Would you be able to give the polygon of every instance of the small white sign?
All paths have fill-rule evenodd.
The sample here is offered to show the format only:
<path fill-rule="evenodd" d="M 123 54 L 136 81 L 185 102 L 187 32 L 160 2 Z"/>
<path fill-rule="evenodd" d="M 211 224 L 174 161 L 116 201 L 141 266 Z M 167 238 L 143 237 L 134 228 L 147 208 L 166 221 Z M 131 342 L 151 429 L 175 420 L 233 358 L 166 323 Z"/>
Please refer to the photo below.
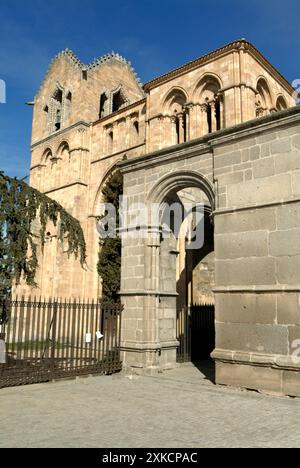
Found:
<path fill-rule="evenodd" d="M 97 339 L 100 340 L 105 336 L 99 331 L 97 331 L 96 334 Z"/>
<path fill-rule="evenodd" d="M 91 343 L 92 339 L 92 337 L 91 333 L 87 333 L 86 336 L 86 343 Z"/>

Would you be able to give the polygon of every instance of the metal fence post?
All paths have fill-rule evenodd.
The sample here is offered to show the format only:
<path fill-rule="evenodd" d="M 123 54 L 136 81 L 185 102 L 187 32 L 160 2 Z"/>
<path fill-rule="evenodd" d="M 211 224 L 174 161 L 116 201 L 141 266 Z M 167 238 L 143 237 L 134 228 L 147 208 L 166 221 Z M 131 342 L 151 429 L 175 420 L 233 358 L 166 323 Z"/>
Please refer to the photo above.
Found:
<path fill-rule="evenodd" d="M 56 336 L 57 316 L 57 308 L 58 304 L 56 298 L 53 303 L 53 314 L 52 325 L 51 352 L 51 361 L 50 368 L 53 379 L 55 372 L 55 358 Z"/>

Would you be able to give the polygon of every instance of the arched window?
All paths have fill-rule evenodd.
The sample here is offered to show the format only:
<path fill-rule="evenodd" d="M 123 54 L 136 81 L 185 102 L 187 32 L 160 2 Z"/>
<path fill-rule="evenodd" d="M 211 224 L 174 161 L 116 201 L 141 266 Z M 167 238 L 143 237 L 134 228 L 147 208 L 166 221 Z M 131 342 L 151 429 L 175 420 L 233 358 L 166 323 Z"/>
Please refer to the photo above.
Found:
<path fill-rule="evenodd" d="M 267 82 L 264 78 L 260 78 L 258 81 L 257 85 L 256 114 L 257 117 L 261 117 L 269 114 L 273 108 L 272 104 L 272 100 L 270 90 Z"/>
<path fill-rule="evenodd" d="M 173 89 L 170 93 L 165 101 L 164 109 L 165 113 L 171 117 L 171 122 L 173 126 L 172 133 L 173 134 L 172 141 L 173 144 L 179 144 L 183 143 L 187 141 L 187 136 L 188 132 L 187 125 L 187 110 L 186 108 L 187 100 L 186 96 L 183 91 L 178 89 Z"/>
<path fill-rule="evenodd" d="M 55 130 L 58 131 L 61 129 L 61 109 L 57 109 L 56 113 L 55 124 Z"/>
<path fill-rule="evenodd" d="M 49 164 L 53 158 L 53 156 L 52 152 L 50 148 L 47 148 L 44 152 L 42 158 L 42 165 L 45 166 Z"/>
<path fill-rule="evenodd" d="M 279 96 L 276 103 L 276 107 L 277 111 L 281 111 L 287 109 L 288 107 L 288 106 L 284 97 L 283 96 Z"/>
<path fill-rule="evenodd" d="M 53 103 L 55 119 L 54 120 L 54 130 L 57 131 L 61 129 L 62 123 L 62 109 L 63 97 L 63 93 L 61 89 L 57 89 L 53 95 Z"/>
<path fill-rule="evenodd" d="M 113 94 L 112 101 L 112 111 L 113 113 L 118 111 L 123 108 L 126 104 L 126 100 L 121 90 L 121 89 L 119 90 Z"/>
<path fill-rule="evenodd" d="M 72 97 L 72 93 L 70 92 L 68 92 L 65 101 L 65 109 L 64 116 L 67 121 L 70 117 L 71 111 Z"/>
<path fill-rule="evenodd" d="M 137 121 L 135 121 L 133 125 L 135 129 L 136 135 L 139 136 L 139 122 Z"/>
<path fill-rule="evenodd" d="M 108 114 L 108 98 L 106 94 L 107 93 L 102 93 L 100 97 L 100 102 L 99 115 L 99 119 L 103 118 L 104 117 Z"/>
<path fill-rule="evenodd" d="M 70 156 L 70 151 L 69 146 L 67 142 L 62 142 L 64 143 L 61 143 L 57 152 L 57 158 L 65 162 L 69 162 Z"/>
<path fill-rule="evenodd" d="M 201 134 L 211 133 L 220 130 L 223 126 L 222 99 L 220 93 L 221 86 L 219 82 L 215 77 L 211 76 L 206 76 L 201 81 L 198 86 L 200 97 L 200 102 L 203 114 L 202 119 L 200 123 L 201 127 Z"/>
<path fill-rule="evenodd" d="M 72 98 L 73 98 L 71 91 L 67 92 L 57 84 L 57 87 L 48 101 L 45 105 L 43 109 L 46 116 L 46 120 L 45 124 L 49 133 L 56 132 L 62 129 L 63 125 L 68 125 L 71 113 Z"/>
<path fill-rule="evenodd" d="M 69 146 L 67 142 L 62 142 L 59 147 L 57 151 L 57 162 L 56 179 L 55 183 L 57 187 L 65 185 L 68 183 L 70 178 L 72 174 L 72 171 L 69 164 L 70 162 L 70 150 Z"/>

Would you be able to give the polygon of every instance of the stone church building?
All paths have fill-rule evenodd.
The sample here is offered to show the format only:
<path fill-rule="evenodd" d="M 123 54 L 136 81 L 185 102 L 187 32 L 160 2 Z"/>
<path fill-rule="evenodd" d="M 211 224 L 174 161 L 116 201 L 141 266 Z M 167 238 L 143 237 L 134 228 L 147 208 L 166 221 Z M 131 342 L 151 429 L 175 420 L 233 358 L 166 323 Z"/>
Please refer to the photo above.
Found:
<path fill-rule="evenodd" d="M 39 294 L 55 297 L 94 298 L 101 294 L 101 285 L 97 273 L 99 242 L 96 226 L 103 189 L 109 177 L 118 167 L 124 175 L 124 193 L 131 203 L 158 204 L 189 200 L 204 205 L 205 242 L 202 248 L 191 253 L 185 250 L 185 238 L 162 238 L 163 223 L 148 227 L 144 238 L 124 238 L 122 248 L 122 284 L 120 293 L 124 306 L 122 336 L 124 365 L 137 370 L 160 370 L 175 366 L 178 343 L 176 328 L 178 309 L 196 304 L 215 304 L 216 343 L 214 353 L 217 383 L 300 396 L 300 365 L 297 352 L 300 338 L 300 241 L 300 108 L 295 106 L 294 91 L 288 82 L 252 44 L 242 38 L 153 80 L 142 86 L 130 63 L 115 53 L 103 57 L 86 66 L 69 50 L 60 53 L 53 61 L 35 98 L 32 135 L 31 185 L 58 201 L 82 224 L 87 244 L 88 256 L 86 269 L 82 269 L 77 261 L 66 256 L 50 227 L 38 275 Z"/>

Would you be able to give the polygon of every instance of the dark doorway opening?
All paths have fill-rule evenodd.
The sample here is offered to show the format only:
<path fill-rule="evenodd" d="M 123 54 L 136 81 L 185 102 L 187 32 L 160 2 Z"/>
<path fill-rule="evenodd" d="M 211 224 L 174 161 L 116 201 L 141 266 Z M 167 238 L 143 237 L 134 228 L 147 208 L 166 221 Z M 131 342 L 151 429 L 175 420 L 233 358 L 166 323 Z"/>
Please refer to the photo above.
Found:
<path fill-rule="evenodd" d="M 195 306 L 182 308 L 178 311 L 177 320 L 177 336 L 180 343 L 177 354 L 177 360 L 180 364 L 189 362 L 193 363 L 202 374 L 211 382 L 215 383 L 215 364 L 210 354 L 215 350 L 215 307 L 212 305 L 197 305 Z"/>
<path fill-rule="evenodd" d="M 181 273 L 177 285 L 177 290 L 179 295 L 177 303 L 177 335 L 180 345 L 178 349 L 178 362 L 182 363 L 187 362 L 193 363 L 205 376 L 208 379 L 215 383 L 215 366 L 213 361 L 211 355 L 215 348 L 215 309 L 213 297 L 211 289 L 213 283 L 214 269 L 214 229 L 210 217 L 210 210 L 206 209 L 202 221 L 204 234 L 204 242 L 202 248 L 196 249 L 186 249 L 185 254 L 185 266 Z"/>
<path fill-rule="evenodd" d="M 180 345 L 178 349 L 178 362 L 195 362 L 210 359 L 211 354 L 215 348 L 215 309 L 213 305 L 204 305 L 200 306 L 185 307 L 178 311 L 177 322 L 177 334 Z"/>
<path fill-rule="evenodd" d="M 207 306 L 193 306 L 191 309 L 191 361 L 196 362 L 205 359 L 210 359 L 210 354 L 214 351 L 215 347 L 215 310 L 214 306 Z"/>

